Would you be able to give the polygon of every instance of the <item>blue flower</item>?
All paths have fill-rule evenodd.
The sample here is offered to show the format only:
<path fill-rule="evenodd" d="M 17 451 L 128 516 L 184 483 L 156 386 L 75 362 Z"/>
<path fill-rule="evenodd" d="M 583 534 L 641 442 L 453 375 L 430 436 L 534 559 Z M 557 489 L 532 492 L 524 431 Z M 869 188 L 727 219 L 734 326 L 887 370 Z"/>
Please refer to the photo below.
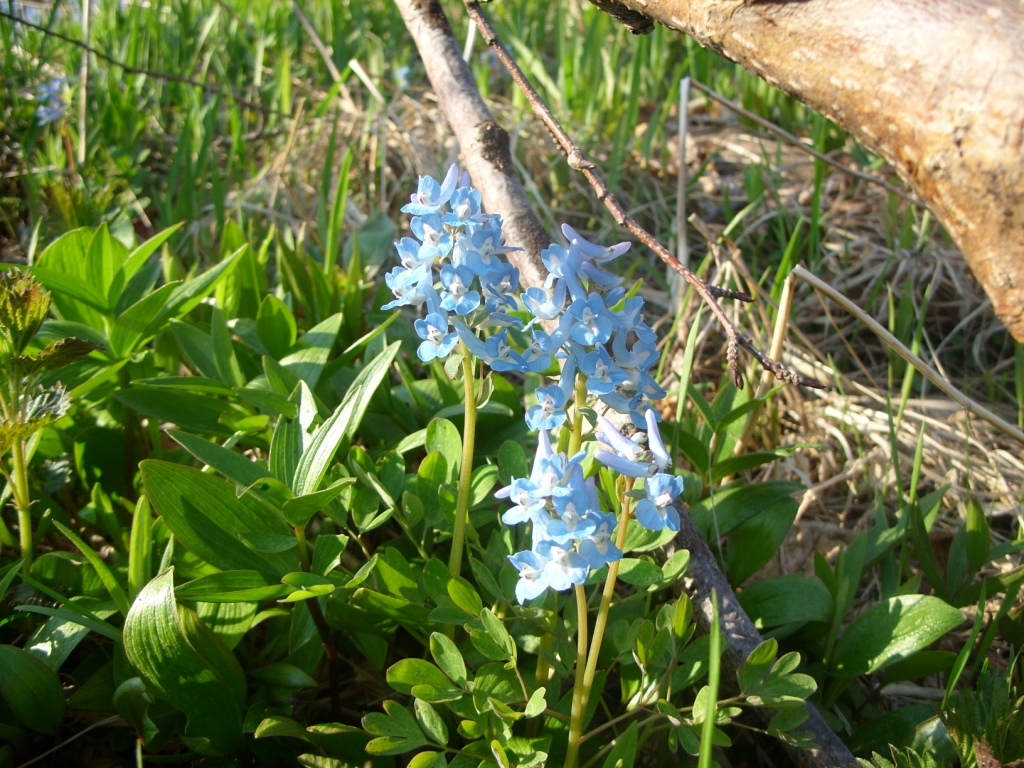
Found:
<path fill-rule="evenodd" d="M 446 316 L 438 313 L 430 313 L 423 319 L 417 319 L 414 323 L 414 328 L 417 334 L 423 341 L 416 352 L 421 361 L 428 362 L 436 358 L 444 358 L 448 356 L 459 340 L 459 335 L 455 332 L 448 332 L 449 323 Z"/>
<path fill-rule="evenodd" d="M 397 267 L 385 275 L 385 282 L 396 297 L 393 301 L 383 306 L 382 310 L 389 310 L 396 307 L 409 305 L 416 306 L 423 304 L 427 298 L 427 289 L 433 290 L 430 284 L 430 271 L 426 265 L 421 265 L 413 269 L 408 269 L 404 267 Z"/>
<path fill-rule="evenodd" d="M 410 199 L 410 203 L 406 204 L 401 210 L 414 215 L 435 214 L 449 201 L 456 187 L 458 176 L 458 167 L 453 164 L 449 169 L 441 185 L 431 176 L 420 176 L 417 192 Z"/>
<path fill-rule="evenodd" d="M 435 214 L 426 214 L 422 216 L 414 217 L 410 222 L 410 227 L 418 239 L 422 242 L 418 254 L 419 260 L 427 263 L 431 263 L 446 256 L 451 252 L 453 245 L 452 234 L 446 231 L 439 217 Z"/>
<path fill-rule="evenodd" d="M 481 212 L 482 201 L 480 193 L 472 188 L 464 187 L 456 190 L 452 196 L 450 203 L 451 212 L 445 215 L 442 220 L 446 224 L 453 227 L 463 227 L 477 222 L 476 218 Z"/>
<path fill-rule="evenodd" d="M 648 444 L 651 452 L 660 472 L 664 473 L 669 468 L 672 466 L 672 460 L 666 449 L 660 434 L 657 412 L 652 408 L 647 408 L 644 415 L 647 428 L 648 440 Z"/>
<path fill-rule="evenodd" d="M 528 550 L 508 556 L 509 560 L 519 573 L 520 577 L 516 586 L 515 595 L 520 604 L 524 604 L 528 600 L 532 600 L 542 594 L 549 585 L 545 570 L 548 560 L 542 557 L 533 551 Z"/>
<path fill-rule="evenodd" d="M 612 319 L 602 298 L 596 294 L 592 294 L 588 299 L 575 299 L 565 313 L 575 320 L 571 330 L 572 338 L 582 344 L 590 346 L 605 343 L 611 339 L 612 329 Z"/>
<path fill-rule="evenodd" d="M 528 478 L 513 478 L 510 485 L 495 492 L 495 498 L 507 498 L 515 504 L 502 515 L 502 520 L 505 524 L 510 525 L 536 521 L 546 506 L 546 497 L 541 495 L 539 486 Z"/>
<path fill-rule="evenodd" d="M 441 307 L 446 310 L 453 311 L 459 315 L 466 315 L 475 310 L 480 304 L 480 293 L 474 290 L 468 290 L 476 276 L 467 267 L 457 267 L 447 264 L 442 267 L 440 275 L 442 285 L 445 289 L 441 296 Z"/>
<path fill-rule="evenodd" d="M 565 412 L 566 400 L 565 394 L 559 386 L 555 385 L 538 387 L 535 392 L 538 402 L 527 410 L 526 417 L 526 423 L 531 431 L 555 429 L 563 424 L 567 417 Z"/>
<path fill-rule="evenodd" d="M 595 350 L 581 355 L 576 353 L 579 363 L 579 370 L 588 377 L 586 383 L 587 390 L 592 394 L 601 395 L 613 392 L 617 386 L 621 385 L 629 378 L 629 374 L 616 364 L 603 345 L 597 344 Z"/>
<path fill-rule="evenodd" d="M 557 591 L 566 591 L 576 584 L 583 584 L 586 580 L 589 570 L 586 559 L 577 553 L 566 549 L 549 540 L 543 540 L 533 548 L 536 553 L 547 560 L 543 567 L 543 573 L 548 586 Z"/>
<path fill-rule="evenodd" d="M 564 281 L 557 281 L 550 290 L 539 286 L 530 286 L 522 295 L 523 302 L 535 318 L 542 321 L 552 320 L 560 316 L 565 307 L 566 293 L 566 286 Z"/>
<path fill-rule="evenodd" d="M 54 77 L 49 82 L 44 84 L 40 87 L 35 114 L 38 126 L 43 126 L 53 123 L 60 119 L 64 114 L 67 106 L 64 97 L 67 84 L 64 78 Z"/>
<path fill-rule="evenodd" d="M 596 570 L 623 557 L 623 553 L 612 541 L 612 532 L 616 529 L 617 521 L 613 513 L 591 512 L 587 514 L 595 523 L 594 530 L 579 542 L 578 547 L 579 554 L 587 560 L 591 569 Z"/>
<path fill-rule="evenodd" d="M 636 506 L 635 517 L 640 524 L 650 530 L 657 531 L 666 528 L 672 531 L 679 531 L 680 519 L 673 502 L 683 491 L 683 478 L 664 474 L 656 474 L 645 481 L 646 498 L 640 500 Z"/>

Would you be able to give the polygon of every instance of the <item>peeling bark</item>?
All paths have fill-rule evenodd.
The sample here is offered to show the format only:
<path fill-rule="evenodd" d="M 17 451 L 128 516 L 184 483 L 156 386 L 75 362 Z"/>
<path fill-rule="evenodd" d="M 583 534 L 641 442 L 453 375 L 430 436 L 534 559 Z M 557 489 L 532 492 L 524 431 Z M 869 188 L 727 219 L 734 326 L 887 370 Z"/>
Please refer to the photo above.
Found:
<path fill-rule="evenodd" d="M 806 0 L 798 1 L 672 0 L 600 0 L 685 33 L 834 120 L 893 165 L 904 180 L 926 201 L 961 249 L 996 311 L 1016 340 L 1024 342 L 1024 70 L 1024 3 L 1019 0 Z"/>

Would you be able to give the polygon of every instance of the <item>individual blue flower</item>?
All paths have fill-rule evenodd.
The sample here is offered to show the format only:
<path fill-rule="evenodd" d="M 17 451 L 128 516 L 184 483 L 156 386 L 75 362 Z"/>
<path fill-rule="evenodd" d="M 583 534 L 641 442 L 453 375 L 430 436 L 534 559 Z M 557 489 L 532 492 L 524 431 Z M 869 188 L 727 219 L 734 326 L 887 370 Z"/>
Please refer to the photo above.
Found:
<path fill-rule="evenodd" d="M 457 239 L 452 258 L 454 264 L 467 266 L 476 274 L 481 276 L 492 270 L 501 268 L 504 263 L 498 256 L 520 249 L 505 246 L 503 242 L 500 217 L 494 216 L 481 226 L 461 233 Z"/>
<path fill-rule="evenodd" d="M 518 286 L 519 280 L 519 270 L 510 264 L 501 263 L 499 267 L 490 270 L 480 277 L 482 292 L 488 307 L 492 311 L 497 311 L 500 304 L 512 309 L 517 308 L 517 303 L 512 294 Z"/>
<path fill-rule="evenodd" d="M 543 321 L 548 321 L 559 317 L 565 308 L 566 288 L 564 281 L 558 281 L 549 288 L 534 286 L 529 287 L 522 295 L 523 301 L 527 308 L 536 319 Z"/>
<path fill-rule="evenodd" d="M 410 227 L 415 235 L 422 243 L 419 250 L 418 257 L 421 262 L 431 263 L 445 257 L 451 252 L 453 245 L 452 234 L 445 230 L 440 218 L 435 214 L 426 214 L 422 216 L 414 217 L 410 222 Z"/>
<path fill-rule="evenodd" d="M 575 299 L 565 313 L 574 319 L 571 332 L 572 338 L 584 345 L 591 346 L 608 342 L 611 338 L 613 327 L 612 319 L 602 298 L 596 294 L 592 294 L 588 299 Z"/>
<path fill-rule="evenodd" d="M 631 347 L 627 347 L 627 342 L 629 335 L 627 330 L 620 326 L 615 335 L 611 347 L 611 353 L 617 364 L 628 371 L 650 370 L 660 357 L 660 352 L 654 343 L 637 340 Z"/>
<path fill-rule="evenodd" d="M 450 212 L 443 216 L 442 221 L 446 224 L 453 227 L 463 227 L 475 222 L 477 217 L 481 212 L 482 199 L 478 190 L 468 187 L 463 187 L 455 190 L 450 201 Z"/>
<path fill-rule="evenodd" d="M 563 546 L 571 542 L 588 536 L 596 530 L 598 521 L 595 516 L 600 511 L 591 502 L 583 476 L 581 467 L 577 465 L 572 471 L 567 485 L 571 491 L 567 496 L 553 496 L 552 501 L 557 518 L 546 521 L 546 537 Z"/>
<path fill-rule="evenodd" d="M 444 358 L 448 356 L 459 340 L 459 335 L 455 332 L 448 332 L 449 323 L 446 316 L 438 313 L 430 313 L 423 319 L 417 319 L 414 323 L 414 328 L 418 336 L 423 340 L 417 351 L 418 357 L 424 362 L 428 362 L 436 358 Z"/>
<path fill-rule="evenodd" d="M 531 431 L 556 429 L 564 423 L 567 417 L 565 412 L 566 396 L 562 388 L 556 385 L 538 387 L 535 392 L 538 402 L 527 410 L 526 417 L 527 426 Z"/>
<path fill-rule="evenodd" d="M 636 432 L 633 439 L 626 437 L 604 416 L 598 418 L 598 428 L 596 435 L 599 440 L 611 447 L 612 451 L 601 449 L 595 452 L 595 459 L 601 463 L 625 476 L 634 477 L 647 477 L 654 474 L 658 467 L 650 459 L 650 455 L 642 443 L 646 438 L 643 432 Z"/>
<path fill-rule="evenodd" d="M 432 289 L 430 285 L 430 270 L 425 264 L 413 269 L 408 269 L 404 267 L 397 267 L 385 275 L 385 282 L 395 296 L 395 300 L 383 306 L 382 310 L 388 310 L 400 306 L 418 306 L 426 301 L 428 288 Z"/>
<path fill-rule="evenodd" d="M 639 296 L 633 296 L 625 300 L 623 308 L 617 314 L 621 325 L 625 327 L 626 332 L 633 332 L 642 342 L 655 343 L 657 339 L 656 334 L 644 320 L 643 309 L 645 303 L 643 298 Z"/>
<path fill-rule="evenodd" d="M 495 498 L 507 498 L 515 505 L 502 515 L 502 520 L 505 524 L 510 525 L 536 521 L 545 508 L 546 504 L 546 496 L 541 495 L 539 487 L 530 478 L 513 478 L 510 485 L 495 492 Z"/>
<path fill-rule="evenodd" d="M 420 175 L 417 192 L 411 196 L 410 202 L 402 208 L 402 212 L 409 213 L 417 216 L 438 213 L 442 207 L 449 201 L 455 189 L 458 177 L 458 167 L 453 164 L 449 169 L 441 185 L 433 177 Z"/>
<path fill-rule="evenodd" d="M 567 224 L 562 224 L 561 229 L 568 242 L 576 241 L 581 254 L 585 260 L 598 263 L 604 263 L 618 257 L 631 248 L 631 243 L 623 242 L 607 247 L 595 244 L 585 239 L 573 228 Z"/>
<path fill-rule="evenodd" d="M 589 393 L 596 395 L 608 394 L 612 392 L 629 378 L 629 374 L 625 371 L 611 358 L 603 344 L 597 344 L 595 350 L 581 354 L 576 353 L 579 363 L 579 370 L 587 376 L 586 386 Z"/>
<path fill-rule="evenodd" d="M 678 531 L 680 526 L 679 515 L 673 504 L 683 491 L 683 478 L 660 473 L 646 479 L 644 489 L 647 497 L 638 502 L 635 511 L 636 520 L 647 529 L 657 531 L 667 528 L 672 531 Z"/>
<path fill-rule="evenodd" d="M 612 534 L 615 529 L 617 522 L 615 515 L 611 513 L 591 512 L 587 514 L 595 523 L 594 530 L 578 543 L 579 554 L 587 560 L 590 568 L 596 570 L 623 557 L 623 552 L 612 542 Z"/>
<path fill-rule="evenodd" d="M 440 277 L 443 288 L 441 306 L 444 310 L 453 311 L 459 315 L 466 315 L 475 310 L 480 304 L 480 295 L 478 291 L 469 290 L 476 276 L 467 267 L 456 267 L 450 264 L 445 264 L 441 270 Z"/>
<path fill-rule="evenodd" d="M 407 268 L 412 269 L 424 264 L 428 266 L 432 265 L 434 260 L 433 257 L 425 260 L 421 257 L 422 246 L 417 240 L 408 237 L 404 237 L 394 244 L 397 252 L 398 252 L 402 265 Z"/>
<path fill-rule="evenodd" d="M 471 354 L 484 362 L 497 372 L 511 371 L 526 372 L 537 365 L 526 362 L 522 355 L 508 344 L 507 333 L 507 328 L 503 328 L 497 333 L 491 336 L 485 341 L 480 340 L 473 331 L 458 318 L 453 318 L 452 322 L 459 336 L 463 341 Z"/>
<path fill-rule="evenodd" d="M 545 569 L 549 560 L 533 551 L 528 550 L 508 556 L 509 560 L 519 573 L 520 578 L 516 586 L 515 595 L 520 604 L 540 596 L 549 585 Z"/>
<path fill-rule="evenodd" d="M 543 573 L 547 586 L 557 591 L 564 591 L 569 589 L 574 585 L 579 585 L 585 582 L 589 572 L 589 567 L 585 558 L 577 553 L 562 547 L 549 540 L 544 540 L 534 546 L 534 550 L 541 558 L 547 558 L 547 562 L 543 566 Z"/>

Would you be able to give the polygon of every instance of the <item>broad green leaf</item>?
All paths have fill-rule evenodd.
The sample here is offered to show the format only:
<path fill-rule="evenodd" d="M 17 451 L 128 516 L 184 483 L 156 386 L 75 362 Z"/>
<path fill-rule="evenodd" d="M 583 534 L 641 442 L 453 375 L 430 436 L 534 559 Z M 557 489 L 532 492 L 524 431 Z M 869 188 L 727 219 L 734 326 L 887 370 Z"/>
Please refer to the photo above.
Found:
<path fill-rule="evenodd" d="M 183 429 L 228 437 L 235 431 L 223 423 L 222 418 L 229 414 L 248 415 L 237 406 L 203 395 L 163 388 L 134 385 L 117 392 L 116 396 L 122 403 L 138 413 L 160 421 L 176 424 Z"/>
<path fill-rule="evenodd" d="M 57 673 L 36 655 L 10 645 L 0 645 L 0 695 L 9 710 L 24 726 L 41 733 L 54 733 L 60 728 L 64 711 L 64 695 Z"/>
<path fill-rule="evenodd" d="M 235 352 L 229 328 L 225 319 L 219 307 L 213 306 L 211 310 L 211 335 L 212 349 L 220 380 L 234 387 L 242 387 L 247 383 L 239 365 Z"/>
<path fill-rule="evenodd" d="M 166 305 L 176 286 L 175 282 L 163 286 L 141 298 L 118 315 L 109 332 L 111 350 L 117 358 L 128 357 L 145 341 L 151 338 L 164 327 L 163 317 Z"/>
<path fill-rule="evenodd" d="M 166 462 L 147 460 L 141 464 L 143 482 L 152 505 L 178 539 L 190 550 L 207 562 L 224 570 L 255 570 L 275 581 L 286 573 L 298 570 L 297 555 L 292 552 L 269 553 L 256 551 L 244 544 L 244 540 L 255 540 L 260 536 L 290 536 L 288 527 L 251 496 L 236 497 L 233 486 L 213 476 L 197 470 Z"/>
<path fill-rule="evenodd" d="M 276 359 L 280 361 L 294 345 L 297 337 L 297 326 L 294 316 L 285 303 L 272 294 L 268 294 L 263 300 L 258 311 L 256 323 L 259 339 L 270 354 Z"/>
<path fill-rule="evenodd" d="M 926 647 L 962 623 L 964 618 L 962 613 L 938 598 L 924 595 L 906 595 L 892 598 L 874 605 L 856 617 L 837 640 L 829 666 L 834 675 L 851 676 L 871 673 Z"/>
<path fill-rule="evenodd" d="M 510 634 L 503 624 L 488 607 L 480 612 L 480 617 L 483 627 L 487 634 L 505 654 L 506 659 L 516 659 L 516 646 Z"/>
<path fill-rule="evenodd" d="M 161 320 L 184 316 L 215 288 L 218 281 L 237 265 L 239 258 L 248 247 L 248 244 L 236 250 L 233 254 L 202 273 L 177 285 L 170 295 L 163 313 L 158 319 Z"/>
<path fill-rule="evenodd" d="M 104 325 L 100 309 L 106 302 L 106 297 L 92 287 L 86 279 L 85 258 L 94 233 L 91 228 L 79 228 L 63 235 L 48 246 L 36 260 L 32 273 L 52 292 L 51 301 L 58 316 L 61 320 L 79 323 L 94 329 L 102 329 Z M 75 335 L 84 338 L 80 333 Z"/>
<path fill-rule="evenodd" d="M 821 580 L 815 577 L 808 578 L 799 573 L 761 580 L 745 588 L 739 595 L 740 602 L 758 629 L 800 622 L 831 622 L 834 608 L 832 596 Z"/>
<path fill-rule="evenodd" d="M 712 541 L 719 535 L 724 536 L 749 518 L 753 517 L 768 507 L 804 489 L 802 484 L 784 481 L 771 481 L 752 485 L 738 484 L 717 490 L 713 496 L 702 500 L 691 507 L 690 513 L 693 520 L 707 540 Z"/>
<path fill-rule="evenodd" d="M 279 417 L 272 436 L 268 464 L 269 469 L 278 480 L 291 486 L 300 460 L 312 439 L 309 432 L 317 415 L 317 409 L 311 390 L 304 382 L 300 382 L 293 390 L 289 399 L 296 407 L 296 415 Z"/>
<path fill-rule="evenodd" d="M 96 572 L 111 598 L 117 606 L 122 615 L 127 615 L 130 606 L 126 595 L 107 564 L 99 557 L 94 550 L 72 531 L 57 520 L 51 521 L 70 542 L 76 546 Z"/>
<path fill-rule="evenodd" d="M 297 496 L 306 495 L 317 491 L 338 448 L 353 436 L 374 393 L 384 378 L 400 347 L 400 342 L 395 342 L 365 367 L 359 374 L 336 411 L 318 430 L 299 461 L 292 486 Z"/>
<path fill-rule="evenodd" d="M 133 291 L 124 289 L 132 284 L 132 279 L 148 260 L 170 237 L 173 233 L 183 226 L 184 222 L 179 222 L 163 230 L 139 245 L 126 257 L 111 282 L 107 297 L 108 305 L 115 308 L 115 314 L 119 314 L 126 307 L 138 300 L 142 296 L 135 296 Z M 126 295 L 130 298 L 134 296 L 131 300 L 122 302 Z"/>
<path fill-rule="evenodd" d="M 415 716 L 423 732 L 433 744 L 441 746 L 447 745 L 449 736 L 447 728 L 444 721 L 431 704 L 418 698 L 414 700 L 414 710 Z"/>
<path fill-rule="evenodd" d="M 212 340 L 209 334 L 188 322 L 177 320 L 170 320 L 170 329 L 186 359 L 203 377 L 231 390 L 232 388 L 225 382 L 220 381 L 220 375 L 214 354 Z"/>
<path fill-rule="evenodd" d="M 307 331 L 299 342 L 299 348 L 280 360 L 281 365 L 290 371 L 299 379 L 307 384 L 311 390 L 315 390 L 323 370 L 329 358 L 342 323 L 341 314 L 335 314 Z"/>
<path fill-rule="evenodd" d="M 461 463 L 462 440 L 458 430 L 451 422 L 445 419 L 434 419 L 428 424 L 426 436 L 426 448 L 428 453 L 439 453 L 445 457 L 449 474 L 445 481 L 450 482 L 456 481 Z"/>
<path fill-rule="evenodd" d="M 168 435 L 186 449 L 195 457 L 237 484 L 248 487 L 262 479 L 271 476 L 269 471 L 260 464 L 252 461 L 237 452 L 190 434 L 173 429 L 166 431 Z"/>
<path fill-rule="evenodd" d="M 369 733 L 378 737 L 370 741 L 366 747 L 367 753 L 385 755 L 400 754 L 426 745 L 427 741 L 416 720 L 409 710 L 396 702 L 389 700 L 384 702 L 385 713 L 371 713 L 365 716 L 362 721 L 363 728 Z"/>
<path fill-rule="evenodd" d="M 130 662 L 152 691 L 186 715 L 188 721 L 185 733 L 193 749 L 208 754 L 227 754 L 239 749 L 243 739 L 240 707 L 244 700 L 244 673 L 226 646 L 215 650 L 216 639 L 203 633 L 193 613 L 176 605 L 173 586 L 173 570 L 169 569 L 157 577 L 139 594 L 125 622 L 125 649 Z M 241 700 L 236 686 L 239 679 L 242 683 Z"/>
<path fill-rule="evenodd" d="M 309 674 L 292 664 L 281 662 L 274 662 L 251 670 L 251 676 L 260 681 L 275 686 L 293 688 L 316 688 L 317 682 Z"/>
<path fill-rule="evenodd" d="M 799 507 L 797 501 L 790 497 L 784 497 L 762 509 L 755 515 L 734 528 L 730 534 L 728 542 L 727 567 L 730 582 L 736 586 L 743 583 L 772 559 L 784 542 L 791 528 Z"/>

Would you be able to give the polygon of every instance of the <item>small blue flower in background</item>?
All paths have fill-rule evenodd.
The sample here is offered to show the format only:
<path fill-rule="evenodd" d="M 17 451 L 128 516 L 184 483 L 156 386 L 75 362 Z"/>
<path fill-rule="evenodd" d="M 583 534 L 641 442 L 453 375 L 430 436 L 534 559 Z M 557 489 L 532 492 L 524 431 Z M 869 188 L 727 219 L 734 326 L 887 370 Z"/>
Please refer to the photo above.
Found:
<path fill-rule="evenodd" d="M 58 121 L 64 114 L 66 110 L 65 93 L 67 86 L 66 79 L 59 77 L 55 77 L 46 83 L 40 86 L 35 113 L 37 124 L 41 127 Z"/>

